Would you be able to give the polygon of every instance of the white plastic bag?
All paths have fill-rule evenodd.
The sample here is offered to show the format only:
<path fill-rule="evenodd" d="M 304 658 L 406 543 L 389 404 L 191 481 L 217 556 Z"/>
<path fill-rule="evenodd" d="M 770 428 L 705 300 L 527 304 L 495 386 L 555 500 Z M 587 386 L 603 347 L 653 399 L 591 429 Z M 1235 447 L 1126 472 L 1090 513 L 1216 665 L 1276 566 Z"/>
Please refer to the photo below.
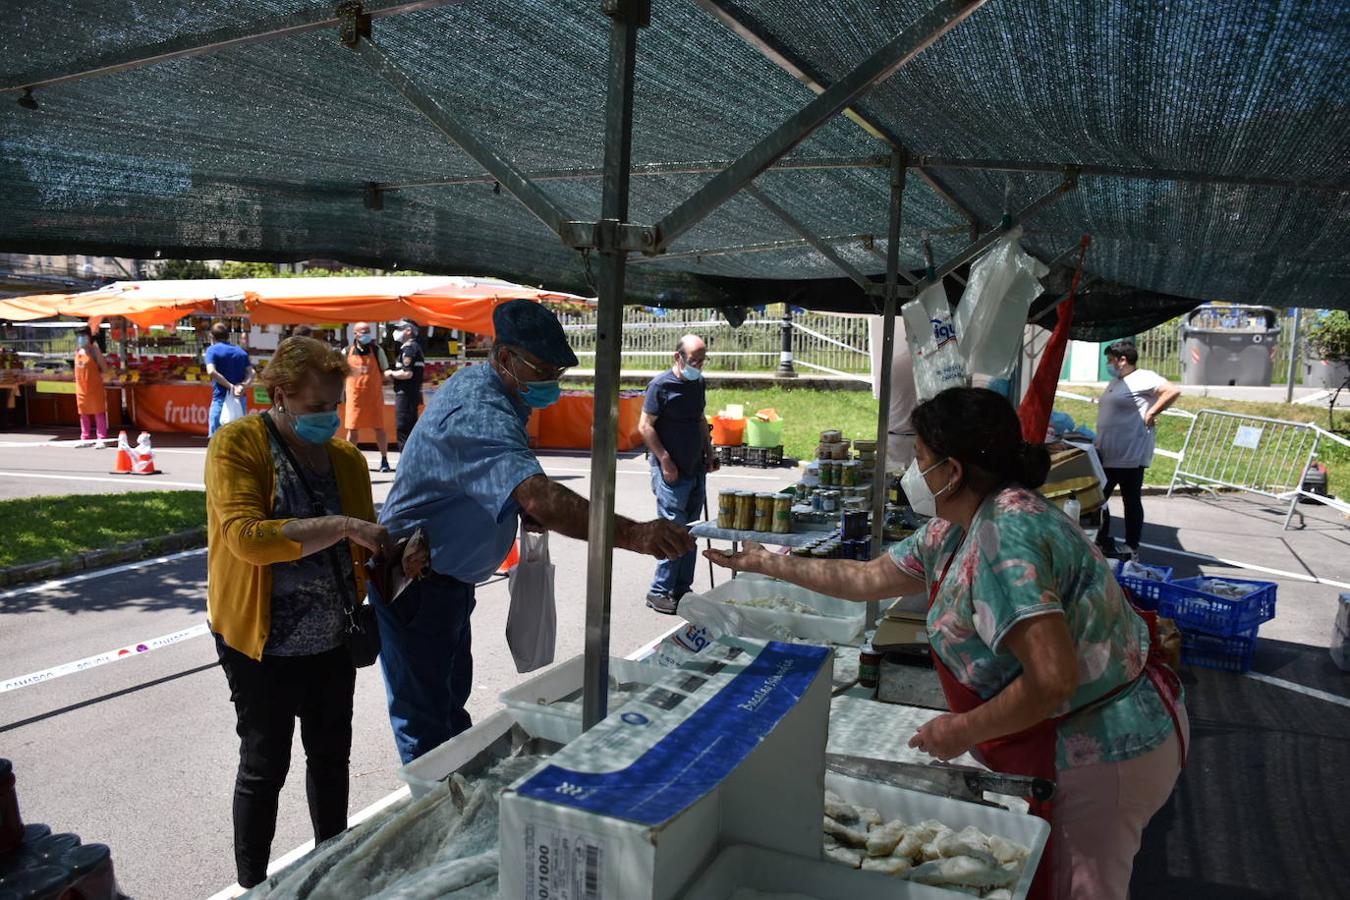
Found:
<path fill-rule="evenodd" d="M 915 386 L 918 400 L 924 402 L 947 388 L 965 385 L 969 382 L 958 342 L 958 331 L 946 298 L 945 290 L 939 282 L 928 287 L 901 309 L 913 364 Z"/>
<path fill-rule="evenodd" d="M 1050 271 L 1044 264 L 1022 251 L 1020 245 L 1021 229 L 1017 228 L 1008 233 L 972 265 L 966 288 L 954 315 L 958 344 L 969 375 L 985 375 L 993 379 L 1008 378 L 1014 369 L 1022 346 L 1024 330 L 1030 306 L 1043 290 L 1038 279 Z"/>
<path fill-rule="evenodd" d="M 232 393 L 228 393 L 222 402 L 219 419 L 219 424 L 223 426 L 231 422 L 241 418 L 245 415 L 241 399 Z"/>
<path fill-rule="evenodd" d="M 554 659 L 556 636 L 556 607 L 554 587 L 554 568 L 549 555 L 547 532 L 536 534 L 522 528 L 519 535 L 521 560 L 509 575 L 510 603 L 506 626 L 506 636 L 518 673 L 525 673 L 551 664 Z"/>

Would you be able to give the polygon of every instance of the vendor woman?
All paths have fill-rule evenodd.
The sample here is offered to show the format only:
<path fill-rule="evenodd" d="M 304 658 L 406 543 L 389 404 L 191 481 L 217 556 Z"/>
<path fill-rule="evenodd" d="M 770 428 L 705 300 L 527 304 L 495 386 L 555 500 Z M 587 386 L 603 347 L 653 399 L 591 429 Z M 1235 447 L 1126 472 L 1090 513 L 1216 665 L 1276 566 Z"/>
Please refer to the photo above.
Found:
<path fill-rule="evenodd" d="M 865 602 L 924 592 L 929 598 L 928 627 L 933 659 L 951 710 L 920 727 L 909 745 L 945 761 L 971 750 L 994 770 L 1056 779 L 1058 788 L 1052 802 L 1032 809 L 1052 822 L 1052 834 L 1032 896 L 1080 900 L 1124 900 L 1144 826 L 1170 795 L 1184 760 L 1188 726 L 1178 681 L 1160 662 L 1146 622 L 1132 609 L 1104 559 L 1075 524 L 1035 492 L 1048 474 L 1046 449 L 1022 442 L 1017 414 L 1002 396 L 985 389 L 953 388 L 918 406 L 912 415 L 917 455 L 902 483 L 913 509 L 934 518 L 886 555 L 870 562 L 809 559 L 773 554 L 750 541 L 734 556 L 707 550 L 710 560 L 735 570 L 767 574 L 831 596 Z"/>

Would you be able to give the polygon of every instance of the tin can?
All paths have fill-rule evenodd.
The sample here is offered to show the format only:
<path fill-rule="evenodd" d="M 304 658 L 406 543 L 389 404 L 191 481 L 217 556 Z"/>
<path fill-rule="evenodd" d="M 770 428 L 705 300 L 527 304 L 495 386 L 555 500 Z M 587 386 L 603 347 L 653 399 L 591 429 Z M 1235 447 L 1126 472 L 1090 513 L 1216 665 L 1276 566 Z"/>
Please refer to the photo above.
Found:
<path fill-rule="evenodd" d="M 718 492 L 718 515 L 717 522 L 719 528 L 730 530 L 736 528 L 736 498 L 738 492 L 732 489 L 724 489 Z"/>
<path fill-rule="evenodd" d="M 791 533 L 791 523 L 792 519 L 791 512 L 792 495 L 784 493 L 773 494 L 772 532 L 779 534 Z"/>
<path fill-rule="evenodd" d="M 774 494 L 766 492 L 754 494 L 753 530 L 757 532 L 771 532 L 774 509 Z"/>
<path fill-rule="evenodd" d="M 832 487 L 835 483 L 835 469 L 832 460 L 820 460 L 818 469 L 820 484 L 825 487 Z"/>
<path fill-rule="evenodd" d="M 736 513 L 735 526 L 736 530 L 749 531 L 754 529 L 755 496 L 753 492 L 743 491 L 736 494 Z"/>
<path fill-rule="evenodd" d="M 838 430 L 823 430 L 820 434 L 820 442 L 823 444 L 833 444 L 842 441 L 842 432 Z"/>
<path fill-rule="evenodd" d="M 837 492 L 831 490 L 821 491 L 821 511 L 829 513 L 838 511 L 839 507 L 839 498 Z"/>
<path fill-rule="evenodd" d="M 825 492 L 821 490 L 816 490 L 811 494 L 810 499 L 811 507 L 814 512 L 819 512 L 823 511 L 823 495 Z"/>
<path fill-rule="evenodd" d="M 858 439 L 853 441 L 853 448 L 861 454 L 866 453 L 870 454 L 875 453 L 878 443 L 874 440 Z"/>
<path fill-rule="evenodd" d="M 869 641 L 860 648 L 859 659 L 859 676 L 858 683 L 861 687 L 874 690 L 878 687 L 882 655 L 875 650 Z"/>
<path fill-rule="evenodd" d="M 844 460 L 839 464 L 840 468 L 840 484 L 850 487 L 857 485 L 858 462 L 852 460 Z"/>
<path fill-rule="evenodd" d="M 832 452 L 832 458 L 838 461 L 849 459 L 849 451 L 850 445 L 848 441 L 842 441 L 831 446 Z"/>

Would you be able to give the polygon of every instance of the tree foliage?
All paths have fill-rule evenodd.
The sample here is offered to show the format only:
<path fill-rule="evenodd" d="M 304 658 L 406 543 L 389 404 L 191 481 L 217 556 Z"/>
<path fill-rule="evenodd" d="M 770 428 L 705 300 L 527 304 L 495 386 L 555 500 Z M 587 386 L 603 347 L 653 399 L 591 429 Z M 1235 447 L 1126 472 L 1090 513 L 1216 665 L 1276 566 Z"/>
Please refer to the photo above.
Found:
<path fill-rule="evenodd" d="M 1344 311 L 1336 310 L 1321 315 L 1307 328 L 1306 337 L 1308 345 L 1319 358 L 1335 362 L 1350 362 L 1350 314 Z"/>

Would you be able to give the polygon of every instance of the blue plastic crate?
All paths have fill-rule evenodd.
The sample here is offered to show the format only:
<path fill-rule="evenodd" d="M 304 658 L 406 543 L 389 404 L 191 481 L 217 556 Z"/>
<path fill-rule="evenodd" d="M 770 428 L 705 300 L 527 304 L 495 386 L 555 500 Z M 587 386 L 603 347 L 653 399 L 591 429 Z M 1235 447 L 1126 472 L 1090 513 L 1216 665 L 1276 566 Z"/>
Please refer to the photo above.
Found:
<path fill-rule="evenodd" d="M 1208 577 L 1195 577 L 1168 582 L 1157 586 L 1159 615 L 1174 620 L 1183 632 L 1193 631 L 1220 637 L 1237 636 L 1275 617 L 1277 588 L 1275 583 L 1224 577 L 1220 580 L 1253 587 L 1254 591 L 1241 599 L 1229 599 L 1205 592 L 1197 586 Z"/>
<path fill-rule="evenodd" d="M 1233 636 L 1218 636 L 1195 632 L 1182 632 L 1182 662 L 1187 665 L 1238 673 L 1245 673 L 1251 669 L 1256 645 L 1258 628 L 1254 627 Z"/>
<path fill-rule="evenodd" d="M 1170 580 L 1174 571 L 1172 567 L 1147 565 L 1143 567 L 1162 575 L 1162 581 L 1157 581 L 1137 576 L 1121 575 L 1124 564 L 1124 560 L 1117 560 L 1114 569 L 1115 575 L 1119 583 L 1134 595 L 1135 602 L 1140 608 L 1156 612 L 1162 595 L 1160 585 Z"/>

